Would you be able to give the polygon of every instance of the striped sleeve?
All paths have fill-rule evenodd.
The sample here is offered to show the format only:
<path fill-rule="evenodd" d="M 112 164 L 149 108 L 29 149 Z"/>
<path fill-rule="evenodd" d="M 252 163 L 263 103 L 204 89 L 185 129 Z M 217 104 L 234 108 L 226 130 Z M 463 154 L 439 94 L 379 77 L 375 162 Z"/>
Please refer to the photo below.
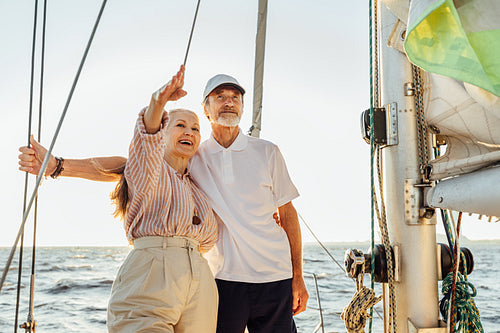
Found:
<path fill-rule="evenodd" d="M 158 181 L 159 175 L 161 171 L 161 164 L 163 160 L 164 150 L 166 142 L 166 125 L 168 118 L 165 111 L 162 120 L 161 128 L 156 133 L 152 134 L 147 133 L 144 122 L 144 114 L 147 108 L 144 108 L 139 114 L 136 124 L 132 141 L 129 148 L 129 156 L 125 172 L 126 180 L 134 190 L 141 193 L 147 193 Z"/>

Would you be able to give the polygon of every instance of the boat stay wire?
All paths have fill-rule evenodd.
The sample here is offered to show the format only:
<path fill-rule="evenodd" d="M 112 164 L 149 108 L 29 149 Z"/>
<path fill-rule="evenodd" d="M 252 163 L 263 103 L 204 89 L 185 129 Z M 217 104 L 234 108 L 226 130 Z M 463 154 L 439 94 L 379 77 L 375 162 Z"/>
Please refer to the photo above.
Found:
<path fill-rule="evenodd" d="M 36 43 L 38 8 L 38 0 L 36 0 L 34 7 L 33 30 L 30 78 L 30 89 L 28 131 L 27 146 L 30 147 L 30 141 L 32 125 L 33 115 L 34 78 L 35 66 L 35 57 Z M 28 318 L 28 322 L 32 323 L 33 313 L 34 278 L 35 272 L 36 237 L 37 213 L 37 198 L 35 201 L 34 217 L 33 238 L 30 289 L 30 302 Z M 18 275 L 16 301 L 14 328 L 14 333 L 16 333 L 18 325 L 19 315 L 20 295 L 22 275 L 24 242 L 24 227 L 23 229 L 20 243 L 18 267 Z M 44 4 L 42 38 L 42 54 L 40 79 L 39 110 L 38 135 L 38 139 L 40 142 L 41 130 L 42 98 L 43 84 L 43 69 L 44 57 L 45 35 L 46 13 L 46 0 L 44 0 Z M 23 213 L 25 212 L 26 208 L 28 188 L 28 173 L 25 174 L 23 208 Z M 24 324 L 25 327 L 33 325 Z"/>
<path fill-rule="evenodd" d="M 35 205 L 33 215 L 33 226 L 32 249 L 32 257 L 31 268 L 30 285 L 29 310 L 26 322 L 20 327 L 33 332 L 34 332 L 36 327 L 36 323 L 34 319 L 34 303 L 35 281 L 36 247 L 38 200 L 38 195 L 35 199 Z M 39 102 L 38 108 L 39 112 L 38 117 L 38 122 L 37 139 L 39 143 L 41 140 L 42 109 L 43 101 L 44 74 L 45 52 L 46 20 L 47 4 L 47 0 L 44 0 L 43 13 L 41 47 L 40 81 Z M 19 304 L 19 297 L 16 306 L 16 310 L 18 312 Z M 26 192 L 25 194 L 24 202 L 26 202 Z M 18 289 L 20 289 L 20 282 L 18 285 Z M 17 319 L 15 323 L 17 329 Z M 32 65 L 32 71 L 35 69 Z M 29 145 L 29 137 L 28 139 L 28 147 Z M 16 313 L 16 318 L 18 317 L 17 312 Z M 39 4 L 37 0 L 36 5 Z M 20 266 L 19 270 L 22 270 Z"/>
<path fill-rule="evenodd" d="M 193 34 L 197 18 L 200 2 L 202 0 L 198 0 L 193 21 L 189 38 L 187 47 L 183 64 L 185 66 L 186 64 L 189 51 Z"/>
<path fill-rule="evenodd" d="M 103 0 L 101 7 L 85 50 L 71 88 L 65 105 L 61 115 L 51 142 L 41 166 L 39 173 L 37 177 L 33 191 L 26 209 L 25 209 L 20 227 L 9 256 L 0 281 L 0 291 L 5 281 L 10 265 L 12 261 L 13 255 L 25 226 L 26 221 L 36 196 L 37 196 L 38 190 L 49 161 L 52 151 L 63 123 L 70 103 L 86 59 L 95 34 L 104 10 L 107 0 Z"/>
<path fill-rule="evenodd" d="M 346 272 L 346 270 L 345 270 L 328 250 L 317 237 L 314 233 L 310 227 L 301 215 L 299 212 L 298 215 L 304 224 L 315 239 L 317 242 L 323 249 L 327 254 L 337 265 L 345 274 Z"/>
<path fill-rule="evenodd" d="M 32 124 L 33 102 L 34 71 L 35 61 L 36 30 L 37 26 L 37 19 L 38 15 L 37 11 L 38 5 L 38 1 L 36 0 L 35 3 L 34 15 L 33 34 L 32 42 L 31 65 L 30 88 L 29 112 L 28 123 L 28 146 L 29 146 L 31 131 Z M 24 244 L 24 229 L 20 241 L 20 245 L 18 267 L 17 287 L 16 302 L 16 306 L 14 328 L 14 332 L 17 332 L 17 327 L 19 310 L 20 296 L 20 289 L 22 277 L 23 254 Z M 27 196 L 28 190 L 28 173 L 25 173 L 24 187 L 24 191 L 23 212 L 24 213 L 26 209 Z"/>
<path fill-rule="evenodd" d="M 317 237 L 308 224 L 305 220 L 301 215 L 302 214 L 298 213 L 298 216 L 309 231 L 316 241 L 322 248 L 327 254 L 347 276 L 345 268 L 341 265 L 339 263 L 323 244 Z M 375 309 L 375 311 L 380 319 L 382 319 L 382 318 L 381 314 L 376 311 Z M 356 285 L 358 285 L 358 282 L 353 278 L 351 278 Z"/>

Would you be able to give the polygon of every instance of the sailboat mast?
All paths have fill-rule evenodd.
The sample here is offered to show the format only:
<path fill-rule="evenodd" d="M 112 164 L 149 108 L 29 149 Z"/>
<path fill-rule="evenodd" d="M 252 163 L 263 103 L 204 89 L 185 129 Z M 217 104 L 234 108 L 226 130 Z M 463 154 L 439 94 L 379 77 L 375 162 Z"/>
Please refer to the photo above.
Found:
<path fill-rule="evenodd" d="M 267 0 L 259 0 L 258 17 L 256 40 L 255 53 L 254 81 L 253 100 L 253 110 L 252 125 L 249 131 L 249 134 L 254 137 L 259 137 L 261 129 L 262 100 L 263 92 L 263 75 L 264 71 L 265 49 L 267 15 Z"/>
<path fill-rule="evenodd" d="M 389 235 L 395 253 L 395 299 L 397 332 L 409 332 L 410 320 L 416 328 L 437 328 L 439 319 L 438 304 L 437 271 L 436 238 L 435 217 L 428 219 L 419 216 L 422 205 L 422 189 L 413 185 L 421 183 L 418 157 L 417 134 L 417 119 L 414 96 L 404 93 L 406 84 L 413 82 L 411 65 L 404 54 L 388 46 L 387 42 L 397 21 L 396 16 L 379 1 L 381 44 L 380 48 L 381 60 L 381 89 L 382 103 L 386 108 L 388 116 L 391 108 L 396 115 L 398 143 L 384 148 L 385 189 Z M 384 298 L 384 311 L 389 307 L 388 296 Z M 388 295 L 388 284 L 384 284 L 385 295 Z M 400 34 L 399 38 L 404 38 L 404 34 Z"/>

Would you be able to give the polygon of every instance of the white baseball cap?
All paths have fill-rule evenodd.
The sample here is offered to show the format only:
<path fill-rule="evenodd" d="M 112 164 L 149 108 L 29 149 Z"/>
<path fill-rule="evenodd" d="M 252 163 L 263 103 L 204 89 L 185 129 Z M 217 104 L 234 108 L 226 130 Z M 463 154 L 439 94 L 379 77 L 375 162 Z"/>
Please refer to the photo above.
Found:
<path fill-rule="evenodd" d="M 218 87 L 222 85 L 228 85 L 233 86 L 239 90 L 242 94 L 242 95 L 246 93 L 244 89 L 234 77 L 224 74 L 218 74 L 213 77 L 209 79 L 206 85 L 203 96 L 203 100 L 205 100 L 208 95 L 214 90 Z"/>

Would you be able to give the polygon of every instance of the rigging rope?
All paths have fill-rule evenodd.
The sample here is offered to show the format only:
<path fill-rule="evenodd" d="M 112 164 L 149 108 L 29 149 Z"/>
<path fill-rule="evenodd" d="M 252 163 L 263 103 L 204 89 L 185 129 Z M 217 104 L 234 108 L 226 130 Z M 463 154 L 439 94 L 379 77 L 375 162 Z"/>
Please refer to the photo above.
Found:
<path fill-rule="evenodd" d="M 50 145 L 40 168 L 39 174 L 36 179 L 35 185 L 27 207 L 23 215 L 23 219 L 9 256 L 0 281 L 0 291 L 1 291 L 13 257 L 13 253 L 18 243 L 25 225 L 27 218 L 32 206 L 42 179 L 48 164 L 48 161 L 50 157 L 65 117 L 80 75 L 91 45 L 105 7 L 107 0 L 103 0 L 101 7 L 92 31 L 75 77 L 66 102 L 65 106 L 61 115 L 57 126 Z"/>
<path fill-rule="evenodd" d="M 373 11 L 373 7 L 372 0 L 369 0 L 369 46 L 370 68 L 370 183 L 371 188 L 370 192 L 371 198 L 371 210 L 370 214 L 371 218 L 371 242 L 370 246 L 372 255 L 371 256 L 371 284 L 370 282 L 371 289 L 374 289 L 374 274 L 375 268 L 374 245 L 374 203 L 373 198 L 375 194 L 374 191 L 373 163 L 374 149 L 374 124 L 373 120 L 374 116 L 374 80 L 373 73 L 374 69 L 373 56 L 373 26 L 372 28 L 373 21 L 372 17 Z M 372 331 L 372 317 L 373 313 L 372 307 L 370 310 L 369 333 Z"/>
<path fill-rule="evenodd" d="M 456 228 L 456 234 L 453 260 L 453 268 L 443 282 L 442 292 L 446 295 L 443 299 L 441 303 L 444 313 L 448 313 L 447 319 L 449 333 L 464 331 L 462 332 L 483 332 L 482 326 L 479 319 L 479 313 L 472 298 L 476 295 L 476 291 L 473 285 L 467 282 L 467 270 L 465 257 L 463 259 L 464 271 L 464 275 L 459 273 L 460 259 L 457 255 L 460 251 L 459 241 L 462 213 L 460 211 Z M 467 292 L 468 287 L 471 287 L 472 293 Z M 454 224 L 453 216 L 451 215 L 453 224 Z M 473 325 L 469 328 L 469 322 Z M 459 314 L 461 318 L 457 318 Z"/>
<path fill-rule="evenodd" d="M 381 214 L 379 210 L 376 196 L 374 197 L 377 214 L 382 241 L 386 253 L 387 269 L 389 292 L 389 304 L 390 302 L 389 311 L 389 332 L 391 332 L 391 325 L 393 328 L 393 332 L 397 332 L 396 315 L 395 292 L 394 263 L 393 254 L 390 243 L 387 224 L 387 220 L 384 197 L 383 182 L 383 176 L 382 169 L 383 171 L 382 158 L 382 148 L 378 146 L 377 149 L 377 163 L 378 185 L 380 194 L 381 206 Z"/>
<path fill-rule="evenodd" d="M 454 247 L 453 264 L 453 268 L 443 280 L 442 289 L 443 298 L 440 302 L 440 310 L 443 317 L 448 318 L 447 322 L 448 332 L 453 333 L 482 333 L 483 329 L 480 320 L 479 312 L 472 298 L 476 296 L 477 292 L 475 288 L 471 283 L 467 281 L 467 262 L 464 255 L 460 250 L 459 241 L 462 212 L 460 212 L 455 230 L 456 234 Z M 459 271 L 459 267 L 462 260 L 463 266 L 463 275 Z M 453 225 L 454 223 L 453 215 L 450 214 Z M 461 254 L 459 258 L 457 254 Z"/>
<path fill-rule="evenodd" d="M 455 298 L 456 279 L 457 277 L 459 267 L 459 263 L 460 257 L 456 254 L 460 253 L 459 243 L 460 229 L 462 216 L 462 212 L 460 212 L 458 217 L 458 221 L 456 227 L 455 226 L 454 220 L 452 215 L 452 221 L 456 231 L 456 235 L 454 247 L 453 258 L 452 275 L 451 294 L 450 307 L 448 317 L 448 323 L 449 327 L 452 327 L 454 322 L 455 318 L 452 314 L 454 314 Z M 449 333 L 452 333 L 451 328 L 450 328 Z"/>
<path fill-rule="evenodd" d="M 376 297 L 373 290 L 363 285 L 363 277 L 365 273 L 364 268 L 363 264 L 361 273 L 356 276 L 356 291 L 348 306 L 345 307 L 341 315 L 341 319 L 343 320 L 348 333 L 364 333 L 364 329 L 367 317 L 371 319 L 371 314 L 366 313 L 368 308 L 373 309 L 373 306 L 381 300 L 383 296 Z"/>
<path fill-rule="evenodd" d="M 417 142 L 418 146 L 418 153 L 420 170 L 423 181 L 427 181 L 427 177 L 428 177 L 426 169 L 429 164 L 429 159 L 427 127 L 425 120 L 424 111 L 423 99 L 422 84 L 422 70 L 418 67 L 412 64 L 411 65 L 415 91 L 415 103 L 417 118 L 417 134 L 418 138 Z"/>
<path fill-rule="evenodd" d="M 484 332 L 480 319 L 480 315 L 473 298 L 477 293 L 476 289 L 473 284 L 467 281 L 467 276 L 460 273 L 458 273 L 455 290 L 456 300 L 453 315 L 457 320 L 455 325 L 453 325 L 453 332 L 475 333 Z M 454 272 L 450 272 L 443 281 L 442 288 L 442 293 L 445 294 L 451 293 L 452 283 Z M 444 308 L 447 312 L 450 303 L 449 299 L 444 299 Z"/>

